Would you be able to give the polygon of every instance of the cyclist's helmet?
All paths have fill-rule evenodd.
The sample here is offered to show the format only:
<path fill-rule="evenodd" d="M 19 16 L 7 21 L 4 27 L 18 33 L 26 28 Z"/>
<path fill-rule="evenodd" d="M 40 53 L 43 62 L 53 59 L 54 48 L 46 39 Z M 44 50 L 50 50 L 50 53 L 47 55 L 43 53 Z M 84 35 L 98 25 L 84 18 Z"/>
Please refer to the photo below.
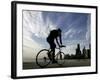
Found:
<path fill-rule="evenodd" d="M 61 30 L 62 29 L 58 28 L 58 31 L 61 32 Z"/>

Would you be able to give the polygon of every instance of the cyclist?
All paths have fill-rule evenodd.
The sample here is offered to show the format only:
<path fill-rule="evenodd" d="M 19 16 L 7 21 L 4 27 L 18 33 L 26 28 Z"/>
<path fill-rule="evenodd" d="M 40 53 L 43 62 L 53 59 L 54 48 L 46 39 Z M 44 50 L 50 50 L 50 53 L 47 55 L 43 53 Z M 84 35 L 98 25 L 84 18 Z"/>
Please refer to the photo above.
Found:
<path fill-rule="evenodd" d="M 51 51 L 52 51 L 52 54 L 48 53 L 48 56 L 52 62 L 53 63 L 57 63 L 57 61 L 55 59 L 55 50 L 56 46 L 55 41 L 56 39 L 56 43 L 57 43 L 59 47 L 62 46 L 62 40 L 61 36 L 62 38 L 61 33 L 62 32 L 60 28 L 58 28 L 58 29 L 50 31 L 50 33 L 47 38 L 47 42 L 49 43 Z M 52 57 L 51 58 L 51 56 L 52 56 Z"/>

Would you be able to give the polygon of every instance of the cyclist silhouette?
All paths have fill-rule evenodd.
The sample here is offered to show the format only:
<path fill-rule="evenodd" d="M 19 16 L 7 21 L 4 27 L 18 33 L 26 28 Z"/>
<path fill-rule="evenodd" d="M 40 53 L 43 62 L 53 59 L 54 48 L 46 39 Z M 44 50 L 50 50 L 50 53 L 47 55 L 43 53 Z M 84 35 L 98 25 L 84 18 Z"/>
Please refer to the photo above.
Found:
<path fill-rule="evenodd" d="M 61 33 L 62 32 L 60 28 L 58 28 L 58 29 L 50 31 L 50 33 L 47 38 L 47 42 L 49 43 L 51 51 L 52 51 L 52 54 L 48 53 L 48 56 L 52 62 L 53 63 L 57 63 L 57 61 L 55 59 L 55 50 L 56 46 L 55 41 L 56 39 L 56 43 L 57 43 L 59 47 L 62 46 L 62 40 L 61 36 L 62 38 Z"/>

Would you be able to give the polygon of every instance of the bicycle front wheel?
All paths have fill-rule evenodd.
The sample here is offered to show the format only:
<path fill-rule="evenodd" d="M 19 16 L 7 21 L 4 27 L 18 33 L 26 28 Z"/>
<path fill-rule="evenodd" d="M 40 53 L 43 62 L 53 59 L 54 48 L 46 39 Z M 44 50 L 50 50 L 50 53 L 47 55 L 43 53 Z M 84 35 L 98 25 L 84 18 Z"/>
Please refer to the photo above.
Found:
<path fill-rule="evenodd" d="M 58 52 L 55 57 L 55 59 L 56 59 L 58 64 L 61 66 L 63 65 L 65 61 L 64 56 L 65 58 L 65 54 L 62 52 Z"/>
<path fill-rule="evenodd" d="M 50 60 L 48 56 L 49 50 L 45 49 L 42 50 L 38 53 L 36 57 L 36 61 L 37 65 L 41 67 L 42 68 L 46 67 L 50 62 Z"/>

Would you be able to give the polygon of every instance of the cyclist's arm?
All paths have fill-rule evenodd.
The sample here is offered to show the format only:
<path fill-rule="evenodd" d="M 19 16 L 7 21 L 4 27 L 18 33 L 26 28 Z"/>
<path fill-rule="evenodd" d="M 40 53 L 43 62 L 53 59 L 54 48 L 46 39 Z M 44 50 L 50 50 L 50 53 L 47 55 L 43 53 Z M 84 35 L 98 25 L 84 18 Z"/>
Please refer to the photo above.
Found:
<path fill-rule="evenodd" d="M 60 43 L 62 46 L 62 35 L 60 33 L 59 37 Z"/>
<path fill-rule="evenodd" d="M 57 38 L 56 37 L 56 41 L 58 45 L 59 47 L 60 45 Z"/>

